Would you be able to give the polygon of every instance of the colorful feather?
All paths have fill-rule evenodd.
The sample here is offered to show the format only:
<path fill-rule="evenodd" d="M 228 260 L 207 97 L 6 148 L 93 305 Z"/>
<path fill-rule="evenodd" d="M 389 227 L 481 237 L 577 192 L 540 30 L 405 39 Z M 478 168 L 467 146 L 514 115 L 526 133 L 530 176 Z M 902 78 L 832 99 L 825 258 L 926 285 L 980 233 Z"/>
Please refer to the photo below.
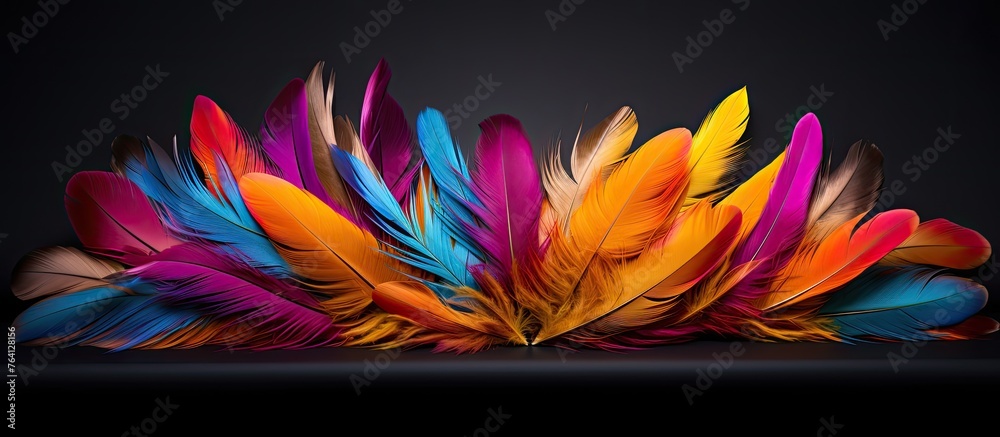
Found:
<path fill-rule="evenodd" d="M 576 328 L 600 315 L 618 308 L 639 296 L 641 292 L 635 291 L 630 295 L 621 294 L 615 270 L 630 258 L 643 252 L 655 238 L 666 235 L 683 201 L 687 178 L 684 172 L 690 145 L 690 133 L 685 129 L 674 129 L 661 134 L 644 144 L 616 168 L 603 183 L 593 186 L 579 208 L 571 219 L 569 237 L 555 231 L 552 236 L 552 242 L 537 269 L 546 276 L 539 278 L 531 278 L 533 272 L 528 270 L 526 287 L 533 289 L 521 301 L 539 320 L 544 332 L 536 342 Z M 616 290 L 609 293 L 605 286 L 614 286 Z M 575 314 L 574 318 L 564 319 L 564 314 Z"/>
<path fill-rule="evenodd" d="M 638 128 L 634 112 L 629 107 L 623 107 L 603 120 L 575 142 L 571 152 L 571 175 L 567 173 L 561 162 L 560 151 L 557 147 L 543 164 L 542 180 L 545 190 L 548 213 L 542 215 L 541 230 L 544 239 L 556 224 L 566 233 L 571 215 L 582 202 L 583 198 L 595 181 L 599 181 L 602 175 L 607 175 L 616 163 L 621 161 L 631 146 Z"/>
<path fill-rule="evenodd" d="M 733 183 L 733 172 L 737 169 L 742 151 L 737 143 L 746 129 L 749 117 L 748 97 L 745 86 L 724 99 L 704 120 L 692 138 L 691 152 L 688 165 L 691 175 L 690 188 L 684 206 L 686 208 L 705 198 L 714 200 L 720 197 L 723 189 Z"/>
<path fill-rule="evenodd" d="M 428 188 L 436 201 L 426 200 L 426 206 L 419 208 L 418 213 L 427 210 L 428 214 L 433 213 L 443 227 L 442 231 L 457 243 L 457 248 L 468 252 L 470 258 L 465 264 L 470 268 L 482 263 L 483 253 L 470 234 L 467 226 L 477 226 L 470 206 L 483 207 L 472 187 L 473 182 L 467 163 L 458 146 L 453 141 L 445 117 L 441 112 L 427 107 L 417 118 L 417 130 L 422 153 L 426 158 L 425 167 L 430 174 L 421 176 L 420 187 Z M 437 189 L 429 189 L 430 184 Z M 416 204 L 422 205 L 423 201 Z"/>
<path fill-rule="evenodd" d="M 382 282 L 408 279 L 390 258 L 380 252 L 380 244 L 372 235 L 338 214 L 313 195 L 269 174 L 247 174 L 240 182 L 240 190 L 253 216 L 274 242 L 274 246 L 295 272 L 306 284 L 329 294 L 336 304 L 336 313 L 346 315 L 357 315 L 371 303 L 371 293 L 375 286 Z"/>
<path fill-rule="evenodd" d="M 989 297 L 983 286 L 959 275 L 985 263 L 992 250 L 981 234 L 939 218 L 920 224 L 915 211 L 892 210 L 867 219 L 883 183 L 881 151 L 858 141 L 837 168 L 823 163 L 822 129 L 813 113 L 800 118 L 784 153 L 741 184 L 733 184 L 750 111 L 745 87 L 730 95 L 709 113 L 693 135 L 683 126 L 660 133 L 627 155 L 637 132 L 636 115 L 625 106 L 585 131 L 581 122 L 565 169 L 558 141 L 538 168 L 528 136 L 518 120 L 506 114 L 485 117 L 471 163 L 466 161 L 442 112 L 429 108 L 420 112 L 412 132 L 400 104 L 387 93 L 390 71 L 383 60 L 369 79 L 362 106 L 359 133 L 347 117 L 333 114 L 333 75 L 324 87 L 322 62 L 314 67 L 307 80 L 292 79 L 268 108 L 259 135 L 249 135 L 209 98 L 196 97 L 189 144 L 164 149 L 124 135 L 112 142 L 112 172 L 80 172 L 67 185 L 65 208 L 85 250 L 57 246 L 28 253 L 16 267 L 11 288 L 17 298 L 39 300 L 14 320 L 19 341 L 45 345 L 89 345 L 107 349 L 220 347 L 260 349 L 291 349 L 326 346 L 386 348 L 432 346 L 435 351 L 472 352 L 504 345 L 548 345 L 623 350 L 687 341 L 706 336 L 769 341 L 889 341 L 974 339 L 997 331 L 1000 323 L 979 313 Z"/>
<path fill-rule="evenodd" d="M 463 225 L 459 220 L 452 217 L 440 202 L 439 194 L 429 170 L 425 168 L 418 182 L 418 196 L 413 199 L 410 216 L 418 219 L 417 227 L 421 229 L 421 235 L 425 244 L 434 253 L 442 254 L 438 257 L 442 264 L 447 265 L 449 271 L 455 272 L 461 282 L 453 285 L 460 285 L 473 289 L 478 289 L 476 274 L 482 272 L 483 255 L 481 250 L 467 233 L 463 231 Z M 438 291 L 442 289 L 435 284 L 427 284 Z"/>
<path fill-rule="evenodd" d="M 845 284 L 874 264 L 913 233 L 919 222 L 917 215 L 911 210 L 894 210 L 877 215 L 855 231 L 858 223 L 867 211 L 838 227 L 814 249 L 806 249 L 795 256 L 776 277 L 772 291 L 758 301 L 758 308 L 767 311 L 801 302 L 824 294 Z"/>
<path fill-rule="evenodd" d="M 333 164 L 330 147 L 339 146 L 333 112 L 334 83 L 335 75 L 331 73 L 328 85 L 325 89 L 322 82 L 324 67 L 324 62 L 318 62 L 309 75 L 305 83 L 309 113 L 309 136 L 311 141 L 314 166 L 318 180 L 323 186 L 328 196 L 337 204 L 346 209 L 354 220 L 358 219 L 357 212 L 352 209 L 354 201 L 348 188 L 338 174 Z M 352 147 L 349 143 L 342 147 Z"/>
<path fill-rule="evenodd" d="M 668 130 L 644 144 L 616 168 L 603 183 L 590 189 L 586 198 L 570 220 L 569 234 L 575 245 L 587 254 L 605 253 L 623 257 L 632 257 L 649 247 L 652 242 L 665 236 L 673 219 L 679 210 L 688 186 L 688 176 L 685 165 L 689 155 L 691 136 L 686 128 Z"/>
<path fill-rule="evenodd" d="M 736 250 L 733 259 L 733 266 L 761 259 L 763 263 L 736 286 L 726 298 L 730 300 L 759 298 L 766 290 L 758 286 L 762 277 L 766 277 L 783 267 L 803 236 L 805 229 L 811 193 L 815 181 L 822 149 L 822 136 L 819 123 L 814 114 L 807 114 L 797 123 L 783 162 L 757 224 Z"/>
<path fill-rule="evenodd" d="M 261 129 L 261 148 L 273 163 L 275 170 L 269 173 L 279 176 L 296 186 L 308 191 L 332 208 L 346 214 L 342 205 L 334 201 L 327 193 L 317 174 L 313 151 L 314 146 L 310 136 L 309 116 L 310 112 L 304 81 L 295 78 L 278 95 L 267 110 Z"/>
<path fill-rule="evenodd" d="M 731 249 L 740 224 L 740 211 L 734 207 L 711 208 L 706 202 L 701 202 L 680 216 L 666 243 L 661 249 L 643 253 L 634 261 L 623 264 L 607 261 L 590 268 L 573 297 L 573 304 L 565 306 L 565 310 L 552 319 L 541 318 L 541 328 L 533 343 L 537 343 L 562 335 L 572 341 L 580 343 L 596 341 L 629 329 L 652 324 L 666 316 L 680 294 L 684 293 L 718 265 L 723 255 Z"/>
<path fill-rule="evenodd" d="M 347 183 L 364 199 L 373 212 L 375 224 L 393 240 L 389 245 L 395 258 L 417 269 L 430 273 L 449 285 L 464 286 L 472 288 L 477 287 L 474 279 L 468 270 L 467 264 L 469 260 L 467 252 L 455 250 L 452 242 L 444 232 L 443 226 L 430 226 L 425 230 L 418 221 L 418 211 L 429 213 L 429 205 L 416 205 L 411 197 L 409 201 L 409 214 L 405 213 L 385 183 L 358 158 L 337 149 L 334 154 L 334 162 Z M 431 200 L 424 196 L 420 201 L 427 202 Z"/>
<path fill-rule="evenodd" d="M 26 300 L 62 294 L 68 294 L 88 289 L 111 285 L 105 278 L 123 269 L 122 265 L 114 261 L 98 259 L 72 247 L 52 247 L 33 251 L 24 257 L 15 267 L 11 287 L 13 294 L 20 299 Z"/>
<path fill-rule="evenodd" d="M 189 151 L 174 146 L 174 160 L 155 143 L 143 144 L 136 137 L 120 136 L 112 143 L 113 165 L 118 173 L 126 176 L 141 189 L 155 204 L 163 221 L 172 234 L 184 240 L 207 241 L 219 244 L 233 256 L 242 259 L 251 265 L 272 274 L 282 276 L 288 273 L 287 264 L 270 245 L 270 241 L 247 209 L 240 195 L 236 182 L 225 163 L 220 159 L 216 159 L 217 178 L 207 186 L 199 181 Z"/>
<path fill-rule="evenodd" d="M 751 231 L 755 229 L 767 204 L 773 186 L 780 170 L 785 162 L 786 152 L 783 152 L 770 163 L 736 188 L 720 201 L 719 205 L 732 205 L 744 212 L 738 237 L 738 241 L 744 241 Z"/>
<path fill-rule="evenodd" d="M 538 218 L 542 196 L 542 190 L 530 143 L 519 121 L 507 115 L 493 115 L 480 124 L 481 135 L 477 144 L 471 174 L 472 190 L 476 200 L 464 202 L 482 225 L 467 224 L 466 229 L 470 236 L 482 249 L 489 262 L 486 270 L 503 283 L 515 263 L 523 263 L 526 257 L 537 252 Z"/>
<path fill-rule="evenodd" d="M 360 125 L 360 140 L 393 196 L 401 203 L 405 203 L 405 198 L 409 194 L 414 176 L 420 167 L 422 158 L 413 154 L 413 136 L 402 109 L 393 97 L 387 93 L 388 83 L 391 77 L 391 71 L 385 60 L 380 60 L 369 80 L 362 107 L 362 115 Z"/>
<path fill-rule="evenodd" d="M 972 230 L 965 228 L 943 219 L 935 219 L 920 224 L 914 233 L 880 261 L 879 265 L 894 266 L 902 266 L 916 264 L 920 264 L 959 269 L 973 269 L 983 264 L 988 260 L 991 253 L 991 246 L 980 234 Z"/>
<path fill-rule="evenodd" d="M 784 161 L 785 154 L 783 152 L 768 165 L 728 194 L 719 203 L 720 207 L 726 205 L 736 207 L 742 212 L 740 226 L 736 238 L 737 242 L 745 241 L 746 237 L 755 227 L 767 202 L 770 190 Z M 760 261 L 744 263 L 733 269 L 732 262 L 733 252 L 728 252 L 724 257 L 718 268 L 684 296 L 683 309 L 679 321 L 687 320 L 700 314 L 707 308 L 715 303 L 730 290 L 760 265 Z"/>
<path fill-rule="evenodd" d="M 191 136 L 190 148 L 191 152 L 203 170 L 208 181 L 219 181 L 219 176 L 216 161 L 218 156 L 225 162 L 229 172 L 238 180 L 243 174 L 266 171 L 272 167 L 258 140 L 236 124 L 229 114 L 225 112 L 211 99 L 200 95 L 195 98 L 190 126 Z"/>
<path fill-rule="evenodd" d="M 108 172 L 85 171 L 76 174 L 71 178 L 66 188 L 65 207 L 71 223 L 85 248 L 93 253 L 132 265 L 142 263 L 144 258 L 178 244 L 178 240 L 168 233 L 143 192 L 127 178 Z"/>
<path fill-rule="evenodd" d="M 324 303 L 302 290 L 198 244 L 186 244 L 161 253 L 155 261 L 123 273 L 124 279 L 156 287 L 156 302 L 172 307 L 186 308 L 219 320 L 225 320 L 234 325 L 244 324 L 248 332 L 232 347 L 260 349 L 292 349 L 335 344 L 340 329 L 333 323 L 337 320 Z"/>
<path fill-rule="evenodd" d="M 818 241 L 826 237 L 843 223 L 860 214 L 866 214 L 873 208 L 878 200 L 884 177 L 882 171 L 883 156 L 875 145 L 858 142 L 852 145 L 844 162 L 832 174 L 825 170 L 820 173 L 810 207 L 806 226 L 809 230 L 809 239 Z"/>
<path fill-rule="evenodd" d="M 528 344 L 520 329 L 523 325 L 523 320 L 512 307 L 511 302 L 502 298 L 503 292 L 483 293 L 468 289 L 458 289 L 449 301 L 441 301 L 440 295 L 419 282 L 389 282 L 378 285 L 374 293 L 374 301 L 383 309 L 406 322 L 410 326 L 398 328 L 404 335 L 388 344 L 402 346 L 425 343 L 436 343 L 435 351 L 475 352 L 497 344 Z M 484 290 L 499 290 L 496 283 L 492 286 L 487 286 Z"/>
<path fill-rule="evenodd" d="M 949 275 L 942 275 L 939 271 L 923 268 L 879 268 L 866 273 L 838 292 L 820 309 L 819 316 L 829 319 L 838 335 L 848 340 L 857 340 L 871 337 L 888 340 L 907 341 L 936 339 L 937 335 L 929 331 L 958 324 L 983 308 L 989 295 L 983 286 L 971 280 Z"/>
<path fill-rule="evenodd" d="M 43 300 L 24 311 L 12 323 L 17 329 L 19 341 L 37 345 L 59 344 L 64 346 L 81 345 L 91 345 L 120 350 L 129 349 L 144 343 L 166 337 L 198 320 L 198 313 L 184 308 L 170 308 L 158 302 L 153 294 L 136 292 L 117 287 L 99 287 L 56 296 Z"/>

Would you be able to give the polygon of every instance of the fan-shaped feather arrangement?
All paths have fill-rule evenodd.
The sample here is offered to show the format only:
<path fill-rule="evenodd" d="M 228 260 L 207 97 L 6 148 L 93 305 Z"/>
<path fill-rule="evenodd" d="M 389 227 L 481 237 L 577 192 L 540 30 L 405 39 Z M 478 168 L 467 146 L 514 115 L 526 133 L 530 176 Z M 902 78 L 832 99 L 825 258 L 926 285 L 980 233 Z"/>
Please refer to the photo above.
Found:
<path fill-rule="evenodd" d="M 939 218 L 922 222 L 912 210 L 893 210 L 870 216 L 883 181 L 881 153 L 874 145 L 858 142 L 836 169 L 824 165 L 822 134 L 817 118 L 809 113 L 798 122 L 785 152 L 749 179 L 734 187 L 749 110 L 745 88 L 724 99 L 696 130 L 672 129 L 646 140 L 632 151 L 638 124 L 630 108 L 622 108 L 578 136 L 569 149 L 570 167 L 564 167 L 558 146 L 537 165 L 522 123 L 507 114 L 485 118 L 471 161 L 462 155 L 441 112 L 427 108 L 410 124 L 388 90 L 390 69 L 381 61 L 369 81 L 357 130 L 349 119 L 332 114 L 333 81 L 324 87 L 322 62 L 305 79 L 289 82 L 266 113 L 289 116 L 265 118 L 258 134 L 245 131 L 207 97 L 195 99 L 189 144 L 160 145 L 124 135 L 113 140 L 112 172 L 78 172 L 68 184 L 64 205 L 85 250 L 57 247 L 32 251 L 17 267 L 12 287 L 19 299 L 40 299 L 15 320 L 21 341 L 92 346 L 107 348 L 187 348 L 205 345 L 257 349 L 329 346 L 409 347 L 430 344 L 443 351 L 471 352 L 495 346 L 536 344 L 623 349 L 684 341 L 707 335 L 782 341 L 885 341 L 974 338 L 997 330 L 997 322 L 977 314 L 987 302 L 986 288 L 959 274 L 986 262 L 991 248 L 980 234 Z"/>

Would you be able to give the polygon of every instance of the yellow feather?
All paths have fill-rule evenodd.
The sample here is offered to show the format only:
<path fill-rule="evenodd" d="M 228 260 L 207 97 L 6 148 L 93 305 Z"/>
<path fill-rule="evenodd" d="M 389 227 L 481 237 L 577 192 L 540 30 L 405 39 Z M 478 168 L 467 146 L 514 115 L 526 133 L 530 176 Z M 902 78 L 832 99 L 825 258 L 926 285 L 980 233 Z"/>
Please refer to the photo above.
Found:
<path fill-rule="evenodd" d="M 691 185 L 683 208 L 689 208 L 701 199 L 715 200 L 722 195 L 719 191 L 733 181 L 732 173 L 737 167 L 742 151 L 737 143 L 745 131 L 749 115 L 749 109 L 746 88 L 744 87 L 724 99 L 704 120 L 692 139 L 691 154 L 688 166 L 691 173 Z"/>

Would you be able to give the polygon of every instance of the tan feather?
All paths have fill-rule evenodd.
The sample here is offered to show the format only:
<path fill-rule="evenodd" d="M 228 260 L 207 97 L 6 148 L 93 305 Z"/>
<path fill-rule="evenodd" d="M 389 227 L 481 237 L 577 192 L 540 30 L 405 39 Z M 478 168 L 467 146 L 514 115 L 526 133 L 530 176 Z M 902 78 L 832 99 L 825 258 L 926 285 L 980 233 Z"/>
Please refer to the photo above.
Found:
<path fill-rule="evenodd" d="M 628 107 L 622 107 L 589 130 L 575 142 L 571 157 L 571 176 L 567 174 L 560 161 L 561 150 L 559 146 L 548 156 L 543 165 L 542 178 L 548 201 L 552 209 L 556 222 L 561 225 L 564 232 L 569 230 L 569 217 L 579 207 L 592 184 L 609 174 L 609 167 L 621 161 L 631 146 L 638 128 L 634 112 Z"/>
<path fill-rule="evenodd" d="M 884 179 L 882 170 L 883 164 L 883 155 L 875 145 L 858 141 L 852 145 L 843 163 L 832 173 L 827 170 L 821 173 L 817 181 L 810 205 L 806 228 L 808 230 L 807 239 L 815 242 L 822 241 L 844 223 L 849 221 L 858 215 L 869 212 L 877 202 Z"/>
<path fill-rule="evenodd" d="M 54 296 L 109 285 L 103 278 L 122 270 L 123 266 L 114 261 L 98 259 L 75 248 L 69 247 L 52 247 L 32 251 L 21 260 L 15 268 L 11 286 L 14 295 L 23 300 Z"/>
<path fill-rule="evenodd" d="M 332 111 L 335 75 L 331 73 L 328 87 L 325 91 L 322 82 L 324 63 L 319 61 L 313 69 L 305 83 L 309 107 L 309 125 L 314 165 L 319 179 L 328 195 L 340 205 L 352 211 L 353 206 L 347 186 L 338 173 L 333 163 L 330 147 L 338 144 Z"/>

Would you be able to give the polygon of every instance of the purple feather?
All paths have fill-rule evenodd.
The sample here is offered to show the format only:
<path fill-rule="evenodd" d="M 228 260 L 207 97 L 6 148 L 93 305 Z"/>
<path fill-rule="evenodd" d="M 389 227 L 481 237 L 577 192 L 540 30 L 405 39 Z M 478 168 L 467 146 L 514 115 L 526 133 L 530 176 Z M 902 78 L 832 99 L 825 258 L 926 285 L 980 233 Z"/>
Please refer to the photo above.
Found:
<path fill-rule="evenodd" d="M 191 308 L 211 317 L 231 320 L 230 327 L 247 328 L 246 346 L 256 349 L 300 348 L 335 344 L 339 331 L 321 305 L 312 295 L 215 251 L 211 247 L 194 243 L 185 243 L 154 255 L 152 262 L 122 273 L 134 277 L 141 283 L 152 284 L 158 291 L 157 297 L 163 303 Z M 136 284 L 125 284 L 134 288 Z"/>
<path fill-rule="evenodd" d="M 815 115 L 810 112 L 798 122 L 793 132 L 785 160 L 780 169 L 758 222 L 747 238 L 735 251 L 733 261 L 734 267 L 753 260 L 767 260 L 733 289 L 731 298 L 752 299 L 767 291 L 765 287 L 759 287 L 759 280 L 785 265 L 803 236 L 810 201 L 822 154 L 822 134 L 820 125 Z"/>
<path fill-rule="evenodd" d="M 391 70 L 383 58 L 378 64 L 369 81 L 363 102 L 360 126 L 360 139 L 393 196 L 402 204 L 406 202 L 415 176 L 421 165 L 422 158 L 412 165 L 414 137 L 401 107 L 392 96 L 387 93 L 388 84 L 391 77 Z"/>
<path fill-rule="evenodd" d="M 531 145 L 520 122 L 509 115 L 494 115 L 480 123 L 481 133 L 476 148 L 471 176 L 473 184 L 472 188 L 482 205 L 468 202 L 468 206 L 483 224 L 479 227 L 466 225 L 468 232 L 490 258 L 489 272 L 499 279 L 504 280 L 515 261 L 522 262 L 527 255 L 538 252 L 538 221 L 543 193 Z"/>
<path fill-rule="evenodd" d="M 332 208 L 346 217 L 350 217 L 342 207 L 329 197 L 316 173 L 309 131 L 309 109 L 304 82 L 300 79 L 295 79 L 288 83 L 274 100 L 266 112 L 261 130 L 262 148 L 277 171 L 277 175 L 300 188 L 307 190 Z"/>

